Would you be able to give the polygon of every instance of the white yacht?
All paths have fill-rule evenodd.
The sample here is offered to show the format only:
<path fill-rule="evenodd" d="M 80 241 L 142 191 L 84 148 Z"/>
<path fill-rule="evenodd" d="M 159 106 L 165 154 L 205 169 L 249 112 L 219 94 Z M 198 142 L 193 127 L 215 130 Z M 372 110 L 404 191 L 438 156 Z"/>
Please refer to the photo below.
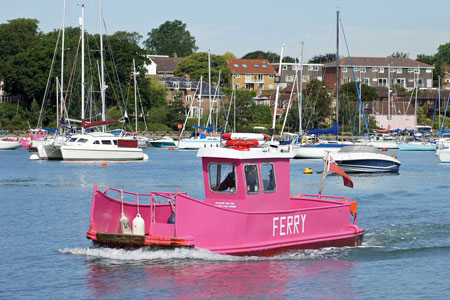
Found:
<path fill-rule="evenodd" d="M 91 133 L 73 135 L 60 149 L 64 160 L 79 161 L 109 160 L 116 161 L 143 160 L 147 158 L 142 149 L 138 147 L 138 139 L 120 138 L 108 133 L 96 132 Z"/>

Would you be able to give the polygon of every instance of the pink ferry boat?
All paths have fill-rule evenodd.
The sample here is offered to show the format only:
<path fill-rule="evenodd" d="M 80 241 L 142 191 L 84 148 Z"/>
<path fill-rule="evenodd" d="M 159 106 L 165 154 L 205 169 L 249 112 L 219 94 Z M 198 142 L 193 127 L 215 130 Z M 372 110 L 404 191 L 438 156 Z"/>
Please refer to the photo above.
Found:
<path fill-rule="evenodd" d="M 220 254 L 270 256 L 285 251 L 299 249 L 314 249 L 325 247 L 358 246 L 363 242 L 364 229 L 357 227 L 357 203 L 341 196 L 332 196 L 304 194 L 290 195 L 290 164 L 291 154 L 280 152 L 271 148 L 249 148 L 247 142 L 240 145 L 233 143 L 233 147 L 211 147 L 199 149 L 197 156 L 202 158 L 205 199 L 201 200 L 193 198 L 182 192 L 152 192 L 148 194 L 141 194 L 122 191 L 112 188 L 101 191 L 95 185 L 94 189 L 89 228 L 87 238 L 102 246 L 133 248 L 151 246 L 174 248 L 181 247 L 194 247 L 206 249 Z"/>

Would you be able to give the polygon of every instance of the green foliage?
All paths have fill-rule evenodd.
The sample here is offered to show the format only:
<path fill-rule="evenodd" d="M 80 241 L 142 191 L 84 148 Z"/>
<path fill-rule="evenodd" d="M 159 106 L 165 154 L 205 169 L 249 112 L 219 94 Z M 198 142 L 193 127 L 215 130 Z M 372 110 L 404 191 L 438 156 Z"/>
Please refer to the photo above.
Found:
<path fill-rule="evenodd" d="M 321 55 L 317 55 L 310 59 L 309 62 L 310 63 L 320 63 L 325 64 L 331 62 L 336 61 L 336 54 L 332 53 L 328 53 Z"/>
<path fill-rule="evenodd" d="M 174 72 L 175 76 L 180 77 L 189 74 L 191 80 L 196 81 L 200 80 L 200 76 L 203 76 L 203 80 L 206 81 L 208 80 L 208 52 L 201 52 L 199 53 L 194 53 L 180 61 L 176 68 Z M 218 82 L 219 69 L 221 72 L 221 85 L 227 86 L 231 73 L 228 64 L 223 56 L 217 55 L 211 55 L 211 82 Z"/>
<path fill-rule="evenodd" d="M 257 51 L 250 52 L 243 56 L 242 59 L 266 59 L 271 63 L 279 63 L 280 57 L 278 54 L 269 51 L 265 52 L 264 52 L 260 50 L 255 50 Z M 286 57 L 283 57 L 283 62 L 288 63 L 295 63 L 297 59 L 288 56 L 284 56 Z"/>
<path fill-rule="evenodd" d="M 163 54 L 171 56 L 175 54 L 179 57 L 185 57 L 195 52 L 198 48 L 195 39 L 186 28 L 186 24 L 177 19 L 173 21 L 167 21 L 159 26 L 159 28 L 154 28 L 147 34 L 148 38 L 144 42 L 145 47 L 151 52 L 155 54 Z"/>
<path fill-rule="evenodd" d="M 31 123 L 29 124 L 37 124 L 38 122 L 40 112 L 40 108 L 36 100 L 37 99 L 34 99 L 31 104 L 30 110 L 31 111 L 27 112 L 28 121 Z"/>
<path fill-rule="evenodd" d="M 166 125 L 170 127 L 173 130 L 178 130 L 178 124 L 183 124 L 185 120 L 185 114 L 186 108 L 182 99 L 181 94 L 176 94 L 173 100 L 169 105 L 167 113 L 167 118 Z"/>
<path fill-rule="evenodd" d="M 26 120 L 25 113 L 23 107 L 19 105 L 19 106 L 15 103 L 0 103 L 0 130 L 6 130 L 23 129 L 28 128 L 28 124 Z"/>
<path fill-rule="evenodd" d="M 394 52 L 390 55 L 387 57 L 400 58 L 408 58 L 409 56 L 409 54 L 404 52 L 400 52 L 396 51 L 397 52 Z"/>
<path fill-rule="evenodd" d="M 222 55 L 225 60 L 230 59 L 236 59 L 237 57 L 232 53 L 228 51 L 226 52 Z"/>
<path fill-rule="evenodd" d="M 325 89 L 324 84 L 320 81 L 315 79 L 311 81 L 303 92 L 302 109 L 302 124 L 304 128 L 325 128 L 326 119 L 330 117 L 331 111 L 330 106 L 331 100 Z M 291 106 L 286 124 L 288 131 L 297 132 L 299 128 L 299 123 L 298 102 L 294 101 Z M 284 121 L 284 114 L 282 118 Z"/>
<path fill-rule="evenodd" d="M 430 65 L 434 65 L 435 69 L 433 71 L 433 84 L 434 86 L 438 86 L 439 82 L 439 76 L 441 79 L 444 77 L 444 73 L 443 66 L 447 64 L 446 63 L 443 57 L 444 55 L 431 55 L 419 54 L 416 59 L 416 60 Z"/>

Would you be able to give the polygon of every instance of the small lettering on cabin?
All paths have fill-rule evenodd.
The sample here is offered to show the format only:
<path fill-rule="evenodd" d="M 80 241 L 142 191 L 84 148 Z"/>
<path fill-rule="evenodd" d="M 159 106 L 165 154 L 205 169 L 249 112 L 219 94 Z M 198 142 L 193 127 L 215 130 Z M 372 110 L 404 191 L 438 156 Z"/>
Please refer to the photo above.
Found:
<path fill-rule="evenodd" d="M 273 217 L 273 236 L 283 236 L 304 233 L 305 226 L 306 214 L 297 215 L 278 217 Z"/>
<path fill-rule="evenodd" d="M 215 204 L 217 207 L 226 208 L 237 208 L 237 206 L 235 202 L 221 201 L 216 201 Z"/>

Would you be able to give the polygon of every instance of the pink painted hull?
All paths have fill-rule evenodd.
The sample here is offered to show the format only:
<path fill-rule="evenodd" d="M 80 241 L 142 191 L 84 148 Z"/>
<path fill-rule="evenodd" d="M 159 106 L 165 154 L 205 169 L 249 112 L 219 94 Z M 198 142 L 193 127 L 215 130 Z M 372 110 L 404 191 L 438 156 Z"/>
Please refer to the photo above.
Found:
<path fill-rule="evenodd" d="M 185 194 L 153 192 L 149 195 L 139 194 L 139 211 L 145 222 L 145 236 L 119 234 L 119 221 L 121 214 L 121 202 L 107 195 L 117 190 L 111 189 L 101 192 L 95 187 L 91 211 L 90 226 L 87 237 L 96 243 L 107 246 L 128 247 L 160 246 L 169 247 L 197 247 L 223 254 L 240 255 L 273 255 L 280 252 L 295 249 L 314 249 L 324 247 L 356 246 L 362 243 L 364 229 L 356 227 L 356 216 L 351 222 L 350 202 L 342 197 L 303 195 L 290 198 L 290 205 L 288 209 L 273 211 L 244 212 L 239 210 L 223 208 L 189 197 Z M 151 199 L 159 195 L 174 199 L 175 224 L 168 224 L 168 220 L 173 211 L 171 204 L 157 204 Z M 137 204 L 124 202 L 124 212 L 131 224 L 137 213 Z M 127 193 L 126 195 L 137 198 L 136 194 Z"/>

